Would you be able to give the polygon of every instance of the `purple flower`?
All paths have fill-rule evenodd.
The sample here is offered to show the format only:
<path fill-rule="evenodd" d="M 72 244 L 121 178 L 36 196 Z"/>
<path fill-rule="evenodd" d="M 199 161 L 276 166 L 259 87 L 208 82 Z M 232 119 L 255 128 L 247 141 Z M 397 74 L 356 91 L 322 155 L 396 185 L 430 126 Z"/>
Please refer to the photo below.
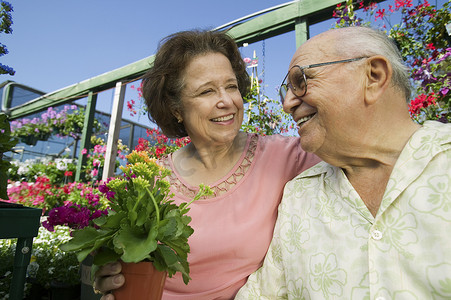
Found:
<path fill-rule="evenodd" d="M 442 96 L 444 96 L 448 94 L 449 90 L 449 88 L 447 87 L 442 87 L 439 92 Z"/>
<path fill-rule="evenodd" d="M 106 193 L 106 197 L 108 200 L 112 200 L 114 198 L 115 194 L 115 192 L 113 191 L 109 191 Z"/>
<path fill-rule="evenodd" d="M 107 184 L 102 184 L 104 185 L 99 185 L 99 188 L 98 188 L 101 193 L 105 194 L 106 198 L 111 201 L 114 197 L 115 196 L 115 192 L 110 190 L 106 185 Z"/>
<path fill-rule="evenodd" d="M 98 188 L 100 192 L 104 194 L 108 192 L 109 190 L 109 188 L 105 185 L 107 184 L 102 184 L 101 186 L 100 184 Z"/>
<path fill-rule="evenodd" d="M 92 212 L 86 207 L 81 207 L 80 205 L 68 204 L 70 205 L 55 208 L 50 211 L 48 217 L 46 221 L 42 222 L 43 227 L 50 231 L 54 231 L 54 226 L 59 225 L 66 225 L 73 229 L 80 229 L 91 225 L 92 220 L 101 216 L 107 214 L 107 210 L 96 210 Z"/>

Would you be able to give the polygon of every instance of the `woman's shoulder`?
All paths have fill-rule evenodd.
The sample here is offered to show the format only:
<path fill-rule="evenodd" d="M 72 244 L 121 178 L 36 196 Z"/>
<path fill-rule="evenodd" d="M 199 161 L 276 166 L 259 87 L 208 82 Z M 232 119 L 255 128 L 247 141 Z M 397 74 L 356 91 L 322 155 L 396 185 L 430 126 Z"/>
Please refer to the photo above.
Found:
<path fill-rule="evenodd" d="M 173 154 L 169 153 L 159 157 L 158 159 L 157 157 L 157 163 L 162 166 L 168 169 L 172 170 L 171 161 L 170 156 Z"/>
<path fill-rule="evenodd" d="M 258 143 L 261 147 L 268 148 L 273 148 L 281 150 L 286 149 L 300 148 L 300 139 L 299 137 L 289 136 L 284 136 L 279 134 L 276 134 L 272 135 L 258 136 Z"/>

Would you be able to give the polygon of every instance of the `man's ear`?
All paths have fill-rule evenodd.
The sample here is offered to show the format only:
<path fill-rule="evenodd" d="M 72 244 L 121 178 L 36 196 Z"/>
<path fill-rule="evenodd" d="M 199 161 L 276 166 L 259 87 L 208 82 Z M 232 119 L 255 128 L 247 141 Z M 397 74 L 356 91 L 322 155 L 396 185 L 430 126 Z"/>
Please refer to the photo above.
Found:
<path fill-rule="evenodd" d="M 369 105 L 374 104 L 382 95 L 391 84 L 392 72 L 392 67 L 389 61 L 383 56 L 377 55 L 368 58 L 367 63 L 366 77 L 367 81 L 365 92 L 365 102 Z"/>

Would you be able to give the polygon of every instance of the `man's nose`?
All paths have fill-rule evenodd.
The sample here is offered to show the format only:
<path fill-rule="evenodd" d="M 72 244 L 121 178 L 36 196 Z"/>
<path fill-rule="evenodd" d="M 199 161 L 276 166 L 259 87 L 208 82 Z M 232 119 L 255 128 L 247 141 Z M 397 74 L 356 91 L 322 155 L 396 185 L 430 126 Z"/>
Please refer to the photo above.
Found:
<path fill-rule="evenodd" d="M 301 105 L 302 102 L 301 97 L 296 96 L 291 90 L 292 89 L 288 89 L 283 103 L 283 109 L 286 113 L 291 114 L 297 106 Z"/>

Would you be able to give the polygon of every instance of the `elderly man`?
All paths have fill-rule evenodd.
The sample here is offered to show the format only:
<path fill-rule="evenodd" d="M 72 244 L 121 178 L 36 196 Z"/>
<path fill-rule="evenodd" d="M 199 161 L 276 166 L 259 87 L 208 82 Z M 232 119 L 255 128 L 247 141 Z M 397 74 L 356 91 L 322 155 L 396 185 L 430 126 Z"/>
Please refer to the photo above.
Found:
<path fill-rule="evenodd" d="M 239 292 L 235 299 L 451 299 L 451 125 L 430 121 L 421 126 L 411 121 L 406 102 L 410 93 L 408 76 L 396 47 L 383 33 L 362 26 L 331 30 L 314 37 L 301 46 L 295 53 L 281 88 L 284 110 L 291 114 L 298 125 L 302 148 L 317 155 L 325 161 L 302 173 L 286 185 L 272 242 L 262 268 L 250 276 L 248 282 Z"/>

